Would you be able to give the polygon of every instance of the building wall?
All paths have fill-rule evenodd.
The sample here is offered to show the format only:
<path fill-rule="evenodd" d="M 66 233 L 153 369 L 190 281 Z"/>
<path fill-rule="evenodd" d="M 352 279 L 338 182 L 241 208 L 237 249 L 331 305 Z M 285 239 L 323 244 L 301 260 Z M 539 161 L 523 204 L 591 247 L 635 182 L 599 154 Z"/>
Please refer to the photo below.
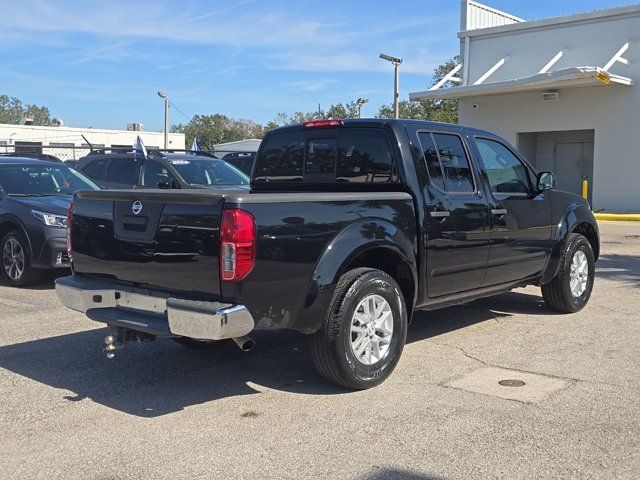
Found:
<path fill-rule="evenodd" d="M 471 30 L 499 26 L 522 22 L 523 20 L 517 17 L 472 0 L 462 0 L 461 30 Z"/>
<path fill-rule="evenodd" d="M 242 140 L 214 145 L 210 146 L 214 149 L 214 152 L 217 151 L 221 153 L 234 152 L 257 152 L 260 145 L 261 141 L 260 139 L 245 139 L 247 140 Z"/>
<path fill-rule="evenodd" d="M 164 148 L 164 134 L 160 132 L 134 131 L 64 127 L 49 127 L 0 124 L 0 148 L 5 145 L 13 145 L 17 141 L 41 142 L 45 146 L 52 144 L 72 144 L 78 147 L 86 145 L 83 135 L 93 144 L 108 147 L 115 145 L 133 145 L 139 135 L 146 146 Z M 186 144 L 184 134 L 169 133 L 169 148 L 184 149 Z"/>
<path fill-rule="evenodd" d="M 597 210 L 618 211 L 640 211 L 640 113 L 640 89 L 636 87 L 612 86 L 587 87 L 560 90 L 558 103 L 543 103 L 540 92 L 490 96 L 462 99 L 460 103 L 460 123 L 466 124 L 493 131 L 516 146 L 519 132 L 553 132 L 569 130 L 595 130 L 594 151 L 595 156 L 592 191 L 593 208 Z M 533 146 L 524 144 L 525 155 L 530 154 Z"/>
<path fill-rule="evenodd" d="M 631 42 L 631 46 L 624 56 L 631 61 L 630 67 L 617 62 L 610 70 L 613 73 L 637 79 L 640 71 L 640 6 L 609 10 L 610 15 L 587 14 L 567 17 L 560 23 L 557 19 L 555 23 L 550 21 L 526 22 L 494 28 L 460 33 L 461 37 L 470 36 L 468 64 L 465 68 L 468 84 L 472 84 L 500 60 L 505 57 L 506 61 L 485 83 L 521 78 L 536 74 L 559 52 L 563 49 L 563 57 L 553 66 L 552 70 L 581 66 L 603 67 L 625 43 Z M 621 11 L 624 14 L 612 14 Z M 577 21 L 568 21 L 573 17 Z"/>
<path fill-rule="evenodd" d="M 582 66 L 603 67 L 626 42 L 631 45 L 623 56 L 630 61 L 630 65 L 615 63 L 609 72 L 634 79 L 636 86 L 604 86 L 560 89 L 558 103 L 543 103 L 540 92 L 482 96 L 460 100 L 460 122 L 496 132 L 516 146 L 519 132 L 556 132 L 574 130 L 595 130 L 592 199 L 593 208 L 614 211 L 640 211 L 640 77 L 640 4 L 603 11 L 461 32 L 461 54 L 466 61 L 464 70 L 465 84 L 472 84 L 501 59 L 507 60 L 485 83 L 521 78 L 537 74 L 561 49 L 564 55 L 550 70 Z M 538 144 L 542 137 L 520 136 L 522 152 L 527 156 L 545 157 L 545 151 L 550 146 Z"/>

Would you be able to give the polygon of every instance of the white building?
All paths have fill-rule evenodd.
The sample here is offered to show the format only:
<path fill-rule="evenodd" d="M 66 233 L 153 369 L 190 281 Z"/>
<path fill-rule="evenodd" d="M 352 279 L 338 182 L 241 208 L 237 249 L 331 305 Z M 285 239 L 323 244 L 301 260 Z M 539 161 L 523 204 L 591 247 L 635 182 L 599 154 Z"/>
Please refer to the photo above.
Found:
<path fill-rule="evenodd" d="M 96 148 L 131 148 L 139 135 L 147 148 L 164 148 L 164 133 L 158 132 L 97 129 L 91 128 L 77 128 L 62 126 L 44 126 L 22 125 L 0 124 L 0 153 L 11 153 L 22 151 L 36 152 L 54 155 L 64 160 L 76 159 L 87 154 L 90 147 L 87 141 Z M 185 149 L 185 134 L 170 133 L 168 148 Z"/>
<path fill-rule="evenodd" d="M 588 195 L 594 210 L 617 211 L 640 211 L 640 91 L 636 86 L 640 73 L 640 5 L 636 5 L 534 21 L 527 21 L 470 0 L 463 0 L 459 37 L 461 63 L 448 78 L 455 85 L 448 88 L 449 81 L 426 91 L 411 93 L 410 99 L 459 99 L 459 122 L 495 132 L 514 144 L 538 169 L 556 171 L 561 189 L 581 193 L 583 178 L 588 180 Z"/>
<path fill-rule="evenodd" d="M 261 143 L 261 139 L 247 139 L 243 140 L 229 142 L 213 145 L 214 152 L 224 153 L 241 152 L 257 152 L 258 149 Z"/>

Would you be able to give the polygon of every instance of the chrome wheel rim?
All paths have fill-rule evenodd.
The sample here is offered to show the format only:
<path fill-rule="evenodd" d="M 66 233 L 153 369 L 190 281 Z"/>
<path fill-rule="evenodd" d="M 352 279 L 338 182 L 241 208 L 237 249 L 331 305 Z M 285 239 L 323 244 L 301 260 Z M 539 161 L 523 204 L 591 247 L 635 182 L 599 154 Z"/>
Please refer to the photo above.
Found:
<path fill-rule="evenodd" d="M 571 262 L 570 279 L 570 288 L 573 296 L 577 298 L 581 296 L 586 291 L 588 283 L 589 273 L 589 267 L 586 255 L 582 250 L 577 250 L 574 255 Z"/>
<path fill-rule="evenodd" d="M 3 250 L 3 265 L 5 272 L 10 279 L 15 280 L 20 279 L 24 271 L 25 259 L 25 255 L 21 245 L 15 238 L 9 238 L 5 243 Z"/>
<path fill-rule="evenodd" d="M 352 318 L 350 331 L 351 337 L 351 350 L 356 359 L 364 365 L 372 365 L 378 363 L 388 355 L 393 333 L 393 313 L 390 305 L 381 295 L 367 295 L 357 306 Z"/>

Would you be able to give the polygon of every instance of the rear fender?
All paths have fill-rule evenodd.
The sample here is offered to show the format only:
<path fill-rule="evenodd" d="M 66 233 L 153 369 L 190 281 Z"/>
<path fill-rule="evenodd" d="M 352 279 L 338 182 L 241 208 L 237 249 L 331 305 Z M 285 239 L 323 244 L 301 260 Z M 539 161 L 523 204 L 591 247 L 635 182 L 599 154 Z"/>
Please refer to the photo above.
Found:
<path fill-rule="evenodd" d="M 581 224 L 585 223 L 589 224 L 598 232 L 597 222 L 593 214 L 589 208 L 579 203 L 573 202 L 567 207 L 561 216 L 556 226 L 552 242 L 552 248 L 550 258 L 541 280 L 540 284 L 545 284 L 551 281 L 556 275 L 558 271 L 562 255 L 565 250 L 569 236 Z M 594 248 L 594 253 L 597 259 L 598 251 L 598 244 Z"/>
<path fill-rule="evenodd" d="M 379 250 L 382 255 L 385 250 L 402 260 L 410 270 L 414 284 L 413 302 L 415 302 L 417 287 L 417 277 L 416 258 L 413 242 L 397 227 L 384 219 L 363 219 L 348 226 L 336 234 L 325 248 L 316 265 L 311 282 L 308 287 L 305 302 L 297 317 L 295 329 L 309 333 L 319 330 L 325 315 L 330 305 L 337 283 L 340 278 L 360 256 L 374 250 Z"/>

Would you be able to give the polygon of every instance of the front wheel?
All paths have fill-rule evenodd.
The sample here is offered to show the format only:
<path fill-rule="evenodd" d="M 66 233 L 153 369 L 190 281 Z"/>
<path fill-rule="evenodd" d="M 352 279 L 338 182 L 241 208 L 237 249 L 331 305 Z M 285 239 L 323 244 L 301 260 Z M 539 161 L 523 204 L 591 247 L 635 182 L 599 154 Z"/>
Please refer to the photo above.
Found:
<path fill-rule="evenodd" d="M 385 272 L 367 268 L 358 268 L 348 272 L 341 277 L 338 283 L 329 309 L 324 320 L 321 330 L 312 336 L 312 355 L 315 366 L 324 377 L 337 384 L 354 389 L 367 389 L 380 384 L 392 373 L 400 358 L 406 339 L 408 318 L 404 298 L 396 281 Z"/>
<path fill-rule="evenodd" d="M 30 255 L 27 242 L 21 234 L 16 231 L 10 231 L 2 240 L 2 274 L 10 285 L 16 287 L 23 287 L 28 286 L 34 283 L 39 279 L 40 271 L 32 268 Z"/>
<path fill-rule="evenodd" d="M 564 313 L 573 313 L 579 311 L 588 303 L 593 287 L 595 275 L 595 259 L 592 248 L 589 242 L 582 234 L 571 234 L 568 239 L 566 247 L 560 262 L 558 273 L 548 284 L 542 285 L 542 293 L 546 304 L 553 310 Z"/>

